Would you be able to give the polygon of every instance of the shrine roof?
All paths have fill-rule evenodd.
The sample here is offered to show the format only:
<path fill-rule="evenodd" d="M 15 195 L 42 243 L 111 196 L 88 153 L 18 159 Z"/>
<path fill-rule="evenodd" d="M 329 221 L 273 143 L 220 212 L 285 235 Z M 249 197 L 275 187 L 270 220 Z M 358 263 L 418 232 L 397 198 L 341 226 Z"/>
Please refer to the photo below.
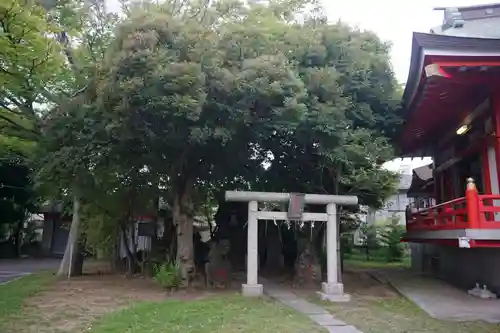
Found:
<path fill-rule="evenodd" d="M 403 105 L 408 106 L 412 101 L 418 85 L 420 81 L 420 77 L 423 71 L 425 56 L 430 55 L 443 56 L 472 57 L 491 56 L 500 55 L 500 38 L 490 38 L 468 37 L 453 36 L 424 33 L 420 33 L 414 32 L 413 36 L 409 75 L 403 97 Z M 409 111 L 406 107 L 404 111 Z"/>
<path fill-rule="evenodd" d="M 425 193 L 429 190 L 429 186 L 433 179 L 433 163 L 428 165 L 422 166 L 418 168 L 413 169 L 412 182 L 410 187 L 408 191 L 408 196 L 418 196 Z"/>
<path fill-rule="evenodd" d="M 465 112 L 469 111 L 484 99 L 485 85 L 500 84 L 500 39 L 449 36 L 423 33 L 413 33 L 412 52 L 408 79 L 403 96 L 403 116 L 405 123 L 399 142 L 403 155 L 408 156 L 416 153 L 425 154 L 429 144 L 435 143 L 436 136 L 444 131 L 446 126 L 455 126 Z"/>
<path fill-rule="evenodd" d="M 485 38 L 500 38 L 500 29 L 498 29 L 500 20 L 500 17 L 496 17 L 487 22 L 483 22 L 478 20 L 474 20 L 470 21 L 463 27 L 457 28 L 453 27 L 451 28 L 445 29 L 441 26 L 433 28 L 432 31 L 437 34 L 448 36 L 464 37 Z"/>
<path fill-rule="evenodd" d="M 500 3 L 491 3 L 487 4 L 458 7 L 439 7 L 433 9 L 444 11 L 443 24 L 432 29 L 431 32 L 437 34 L 456 36 L 467 37 L 492 38 L 500 38 L 500 29 L 498 29 L 500 24 Z"/>

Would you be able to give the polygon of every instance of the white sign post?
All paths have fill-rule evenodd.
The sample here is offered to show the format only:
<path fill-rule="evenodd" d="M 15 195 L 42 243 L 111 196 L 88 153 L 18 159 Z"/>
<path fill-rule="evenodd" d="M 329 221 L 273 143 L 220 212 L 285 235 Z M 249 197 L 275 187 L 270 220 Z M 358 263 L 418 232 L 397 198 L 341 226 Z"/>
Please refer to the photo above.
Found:
<path fill-rule="evenodd" d="M 319 293 L 324 300 L 337 301 L 347 301 L 351 298 L 343 292 L 343 285 L 338 281 L 337 263 L 337 220 L 336 215 L 337 209 L 337 205 L 358 205 L 358 198 L 354 196 L 325 195 L 313 194 L 307 194 L 303 195 L 284 193 L 262 192 L 232 191 L 226 191 L 225 196 L 226 201 L 248 202 L 247 263 L 247 283 L 242 285 L 242 293 L 246 296 L 261 296 L 263 293 L 263 286 L 258 283 L 258 220 L 290 220 L 288 216 L 296 216 L 297 212 L 258 211 L 258 202 L 289 202 L 291 197 L 296 200 L 299 196 L 301 201 L 306 204 L 321 204 L 326 205 L 326 213 L 311 213 L 305 212 L 300 214 L 302 221 L 327 221 L 327 281 L 322 283 L 322 291 Z"/>

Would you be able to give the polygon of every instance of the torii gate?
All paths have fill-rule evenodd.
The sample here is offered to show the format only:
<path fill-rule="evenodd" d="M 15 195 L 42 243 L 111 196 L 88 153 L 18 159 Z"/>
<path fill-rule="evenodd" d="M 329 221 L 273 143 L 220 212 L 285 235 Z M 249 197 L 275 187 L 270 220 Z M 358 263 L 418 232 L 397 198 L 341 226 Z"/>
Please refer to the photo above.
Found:
<path fill-rule="evenodd" d="M 324 300 L 337 301 L 348 301 L 351 297 L 343 292 L 343 284 L 338 281 L 337 236 L 337 205 L 358 205 L 358 198 L 354 196 L 308 194 L 298 194 L 267 192 L 226 191 L 225 196 L 226 201 L 248 202 L 247 261 L 247 283 L 242 285 L 242 295 L 247 296 L 262 296 L 264 287 L 258 283 L 258 220 L 318 221 L 327 222 L 327 281 L 322 283 L 322 289 L 319 293 Z M 258 211 L 258 202 L 289 202 L 288 212 Z M 326 205 L 326 213 L 313 213 L 303 212 L 304 204 L 321 204 Z"/>

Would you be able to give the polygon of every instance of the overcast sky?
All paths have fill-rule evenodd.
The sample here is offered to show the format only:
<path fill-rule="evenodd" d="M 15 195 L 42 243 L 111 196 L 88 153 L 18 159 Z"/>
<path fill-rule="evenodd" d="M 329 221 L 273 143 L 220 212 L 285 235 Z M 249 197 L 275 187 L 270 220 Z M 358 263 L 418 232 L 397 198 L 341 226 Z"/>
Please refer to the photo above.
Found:
<path fill-rule="evenodd" d="M 467 6 L 494 3 L 499 1 L 477 0 L 356 0 L 323 0 L 329 19 L 333 21 L 340 19 L 350 24 L 355 25 L 363 29 L 368 29 L 374 31 L 384 40 L 390 41 L 393 45 L 391 57 L 394 70 L 399 81 L 403 83 L 407 80 L 411 47 L 412 32 L 429 32 L 431 28 L 442 24 L 443 11 L 433 11 L 433 7 Z"/>

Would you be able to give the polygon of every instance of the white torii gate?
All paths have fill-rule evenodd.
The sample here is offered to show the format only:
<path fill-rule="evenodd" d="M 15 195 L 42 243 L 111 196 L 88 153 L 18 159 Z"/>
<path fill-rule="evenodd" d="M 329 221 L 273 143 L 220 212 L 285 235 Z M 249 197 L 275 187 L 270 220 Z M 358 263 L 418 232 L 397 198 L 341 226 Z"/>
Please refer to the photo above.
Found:
<path fill-rule="evenodd" d="M 354 205 L 358 204 L 358 198 L 355 196 L 327 195 L 313 194 L 297 194 L 266 192 L 226 191 L 225 196 L 226 201 L 248 202 L 247 261 L 247 283 L 242 285 L 242 294 L 245 296 L 261 296 L 263 293 L 263 286 L 258 283 L 258 220 L 290 220 L 313 221 L 323 221 L 327 222 L 327 282 L 322 282 L 322 292 L 319 293 L 324 300 L 337 301 L 347 301 L 350 299 L 349 295 L 344 294 L 343 288 L 343 284 L 338 281 L 337 236 L 337 220 L 336 215 L 337 209 L 337 205 Z M 291 217 L 290 213 L 296 216 L 297 212 L 290 212 L 258 211 L 258 202 L 287 202 L 298 197 L 301 207 L 298 216 Z M 326 205 L 326 213 L 310 213 L 306 212 L 302 213 L 303 204 L 322 204 Z"/>

